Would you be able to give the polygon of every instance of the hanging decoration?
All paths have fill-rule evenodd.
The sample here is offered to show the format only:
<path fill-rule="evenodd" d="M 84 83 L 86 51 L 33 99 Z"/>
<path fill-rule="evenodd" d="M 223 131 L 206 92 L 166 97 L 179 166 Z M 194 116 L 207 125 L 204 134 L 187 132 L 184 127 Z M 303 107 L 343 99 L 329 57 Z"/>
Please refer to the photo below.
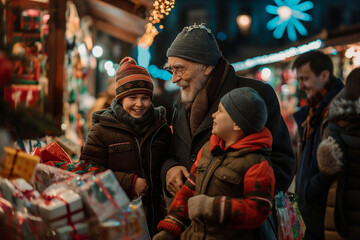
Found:
<path fill-rule="evenodd" d="M 292 47 L 281 51 L 279 52 L 266 55 L 259 56 L 251 58 L 245 60 L 240 62 L 232 63 L 233 68 L 234 67 L 235 71 L 239 71 L 249 69 L 258 65 L 270 64 L 271 63 L 282 61 L 288 58 L 302 54 L 309 51 L 318 49 L 322 47 L 323 46 L 323 42 L 319 39 L 316 40 L 296 47 Z"/>
<path fill-rule="evenodd" d="M 149 48 L 152 44 L 155 37 L 164 27 L 161 23 L 161 19 L 162 20 L 168 15 L 170 11 L 174 8 L 175 0 L 156 0 L 153 5 L 154 9 L 150 12 L 149 21 L 145 26 L 145 32 L 143 36 L 139 39 L 138 44 L 138 55 L 137 59 L 140 66 L 147 68 L 149 72 L 153 77 L 158 78 L 165 80 L 171 79 L 171 75 L 164 70 L 160 69 L 154 65 L 149 66 L 150 61 L 151 57 L 150 53 Z"/>
<path fill-rule="evenodd" d="M 174 6 L 175 2 L 175 0 L 156 0 L 153 5 L 154 9 L 150 12 L 149 21 L 150 22 L 145 25 L 145 33 L 140 39 L 138 44 L 143 47 L 145 48 L 145 46 L 149 47 L 152 45 L 154 37 L 165 27 L 160 23 L 163 18 L 164 20 L 165 16 L 167 16 Z"/>
<path fill-rule="evenodd" d="M 311 9 L 312 9 L 314 5 L 311 1 L 306 1 L 299 4 L 300 0 L 273 0 L 278 6 L 271 5 L 267 5 L 265 9 L 268 13 L 273 14 L 277 16 L 270 20 L 266 25 L 267 29 L 271 31 L 274 30 L 273 35 L 276 39 L 280 39 L 283 35 L 286 29 L 290 41 L 294 41 L 297 40 L 297 36 L 296 31 L 302 36 L 306 36 L 308 33 L 306 29 L 300 20 L 305 21 L 312 21 L 312 16 L 304 12 Z"/>

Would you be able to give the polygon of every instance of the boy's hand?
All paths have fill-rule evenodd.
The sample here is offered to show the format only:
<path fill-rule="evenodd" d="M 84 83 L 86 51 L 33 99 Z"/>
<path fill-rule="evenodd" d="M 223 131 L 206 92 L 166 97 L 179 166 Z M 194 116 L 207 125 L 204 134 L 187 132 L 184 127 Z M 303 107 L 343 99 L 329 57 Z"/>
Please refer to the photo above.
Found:
<path fill-rule="evenodd" d="M 211 218 L 213 214 L 213 202 L 215 198 L 214 197 L 210 197 L 206 195 L 199 195 L 189 198 L 188 203 L 188 214 L 190 219 L 198 218 L 200 217 Z"/>
<path fill-rule="evenodd" d="M 189 173 L 185 167 L 181 166 L 174 166 L 167 171 L 166 176 L 166 187 L 169 192 L 172 196 L 175 196 L 176 194 L 180 189 L 183 185 L 183 175 L 186 179 L 187 178 L 189 177 Z"/>
<path fill-rule="evenodd" d="M 146 194 L 148 188 L 147 184 L 146 179 L 138 177 L 135 182 L 134 188 L 134 192 L 135 190 L 140 196 L 144 197 Z"/>
<path fill-rule="evenodd" d="M 163 230 L 158 233 L 154 235 L 153 240 L 175 240 L 176 238 L 175 234 L 172 233 L 166 230 Z"/>

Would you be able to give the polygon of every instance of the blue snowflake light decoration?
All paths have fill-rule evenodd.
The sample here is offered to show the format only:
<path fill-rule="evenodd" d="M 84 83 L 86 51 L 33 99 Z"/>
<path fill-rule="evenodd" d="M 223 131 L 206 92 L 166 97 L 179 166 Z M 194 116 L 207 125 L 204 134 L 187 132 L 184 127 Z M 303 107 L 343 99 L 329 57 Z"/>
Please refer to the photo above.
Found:
<path fill-rule="evenodd" d="M 265 9 L 268 13 L 273 14 L 277 16 L 270 20 L 266 25 L 267 29 L 271 31 L 274 30 L 273 35 L 276 39 L 280 39 L 283 35 L 286 28 L 287 30 L 289 40 L 294 41 L 297 39 L 296 30 L 298 31 L 301 36 L 306 36 L 308 33 L 304 26 L 299 20 L 306 21 L 311 21 L 312 19 L 311 15 L 303 12 L 312 9 L 314 5 L 311 1 L 307 1 L 299 4 L 300 0 L 273 0 L 278 6 L 271 5 L 267 5 Z"/>

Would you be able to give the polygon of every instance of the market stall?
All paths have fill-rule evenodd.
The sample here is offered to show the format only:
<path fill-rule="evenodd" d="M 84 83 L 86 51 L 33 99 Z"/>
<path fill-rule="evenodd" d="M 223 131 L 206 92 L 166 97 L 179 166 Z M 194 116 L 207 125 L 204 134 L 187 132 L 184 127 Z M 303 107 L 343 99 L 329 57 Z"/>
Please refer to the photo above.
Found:
<path fill-rule="evenodd" d="M 99 174 L 98 169 L 79 159 L 81 147 L 86 136 L 86 112 L 94 101 L 96 80 L 92 79 L 98 63 L 93 50 L 94 32 L 103 26 L 98 19 L 94 19 L 87 14 L 97 10 L 92 7 L 90 11 L 85 11 L 81 1 L 16 0 L 12 1 L 1 1 L 1 11 L 4 15 L 0 22 L 0 29 L 3 36 L 0 47 L 1 76 L 0 91 L 0 232 L 7 233 L 1 239 L 150 239 L 142 206 L 141 198 L 130 201 L 110 170 Z M 94 5 L 105 6 L 109 9 L 116 7 L 118 12 L 129 11 L 135 7 L 134 3 L 126 4 L 118 4 L 114 1 L 87 1 Z M 125 41 L 133 41 L 144 33 L 145 20 L 137 19 L 138 29 L 143 28 L 129 39 L 129 35 L 124 32 L 115 36 Z M 137 15 L 148 11 L 148 7 L 138 7 L 139 11 L 133 13 Z M 111 28 L 107 25 L 111 32 L 115 33 L 118 28 Z"/>

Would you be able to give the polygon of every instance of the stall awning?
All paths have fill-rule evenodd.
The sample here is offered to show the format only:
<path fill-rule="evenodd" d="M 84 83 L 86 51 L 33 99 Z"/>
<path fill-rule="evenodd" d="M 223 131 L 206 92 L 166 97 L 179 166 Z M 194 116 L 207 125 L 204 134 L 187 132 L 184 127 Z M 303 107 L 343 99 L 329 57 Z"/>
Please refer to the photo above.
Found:
<path fill-rule="evenodd" d="M 147 19 L 149 15 L 149 11 L 153 8 L 153 4 L 154 0 L 86 0 L 87 13 L 92 17 L 94 23 L 93 27 L 98 31 L 102 31 L 116 38 L 135 45 L 137 44 L 137 39 L 143 35 L 145 31 L 145 24 L 147 23 Z"/>

